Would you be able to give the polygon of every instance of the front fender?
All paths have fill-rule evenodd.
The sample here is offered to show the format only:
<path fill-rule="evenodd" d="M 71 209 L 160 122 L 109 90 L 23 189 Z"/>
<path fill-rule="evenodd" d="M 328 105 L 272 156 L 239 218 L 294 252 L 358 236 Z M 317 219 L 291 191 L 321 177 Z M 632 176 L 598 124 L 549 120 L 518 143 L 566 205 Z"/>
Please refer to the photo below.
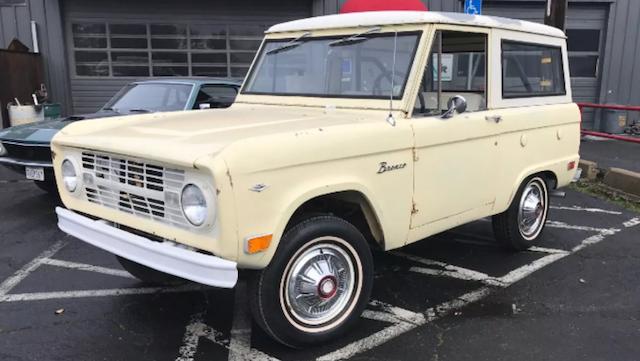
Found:
<path fill-rule="evenodd" d="M 412 191 L 411 187 L 400 187 L 399 184 L 411 184 L 412 167 L 382 175 L 368 175 L 376 172 L 367 167 L 368 160 L 357 159 L 334 163 L 335 172 L 320 172 L 322 168 L 317 165 L 308 165 L 259 174 L 246 174 L 240 178 L 232 175 L 238 222 L 238 263 L 241 268 L 263 268 L 269 264 L 285 231 L 286 226 L 292 216 L 299 207 L 309 200 L 324 195 L 347 191 L 359 192 L 369 203 L 380 226 L 386 249 L 405 245 L 409 228 Z M 266 234 L 273 234 L 271 245 L 266 251 L 257 254 L 249 255 L 244 252 L 245 239 Z M 257 184 L 263 184 L 266 188 L 259 192 L 250 190 Z M 366 169 L 367 173 L 359 172 L 358 167 Z"/>
<path fill-rule="evenodd" d="M 238 262 L 241 267 L 252 268 L 262 268 L 267 266 L 275 253 L 284 234 L 286 226 L 296 210 L 306 202 L 317 197 L 345 191 L 355 191 L 363 195 L 367 199 L 380 223 L 385 239 L 387 236 L 381 214 L 381 208 L 371 190 L 362 183 L 351 180 L 335 181 L 331 183 L 319 179 L 312 183 L 289 184 L 288 189 L 281 193 L 274 187 L 269 186 L 262 192 L 250 191 L 247 183 L 235 189 L 236 200 L 238 207 Z M 265 252 L 249 255 L 244 252 L 244 244 L 247 238 L 264 234 L 273 234 L 271 245 Z M 252 205 L 249 207 L 242 207 L 238 205 Z"/>

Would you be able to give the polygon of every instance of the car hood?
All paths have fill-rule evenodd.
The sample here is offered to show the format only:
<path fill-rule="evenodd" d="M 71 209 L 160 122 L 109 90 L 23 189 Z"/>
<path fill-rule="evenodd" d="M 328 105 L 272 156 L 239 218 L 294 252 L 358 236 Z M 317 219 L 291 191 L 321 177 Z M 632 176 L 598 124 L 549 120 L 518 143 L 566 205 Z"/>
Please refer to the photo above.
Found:
<path fill-rule="evenodd" d="M 48 144 L 56 133 L 61 129 L 76 121 L 88 119 L 111 117 L 121 115 L 112 111 L 100 111 L 95 113 L 78 115 L 73 115 L 68 117 L 42 121 L 16 126 L 5 129 L 0 131 L 0 141 L 12 141 L 26 143 Z"/>
<path fill-rule="evenodd" d="M 301 134 L 310 129 L 319 130 L 328 127 L 359 122 L 384 121 L 386 115 L 379 111 L 375 111 L 381 116 L 367 116 L 368 111 L 328 110 L 319 108 L 245 104 L 235 104 L 229 108 L 224 109 L 183 112 L 157 113 L 114 118 L 107 122 L 92 121 L 80 122 L 65 128 L 54 140 L 54 144 L 59 145 L 121 154 L 179 165 L 193 167 L 197 158 L 216 154 L 228 145 L 238 140 L 278 133 Z"/>

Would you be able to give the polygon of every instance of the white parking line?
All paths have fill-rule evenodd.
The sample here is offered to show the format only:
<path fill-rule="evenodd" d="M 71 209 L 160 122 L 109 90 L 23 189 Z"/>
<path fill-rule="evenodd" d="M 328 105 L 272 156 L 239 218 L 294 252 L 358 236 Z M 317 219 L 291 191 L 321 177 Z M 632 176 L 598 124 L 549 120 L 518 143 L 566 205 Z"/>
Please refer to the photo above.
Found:
<path fill-rule="evenodd" d="M 353 342 L 339 349 L 318 357 L 317 361 L 332 361 L 348 359 L 358 354 L 379 346 L 394 338 L 445 315 L 449 313 L 452 309 L 460 307 L 468 303 L 474 302 L 485 297 L 489 294 L 489 287 L 484 287 L 480 289 L 466 294 L 454 300 L 443 303 L 433 308 L 428 309 L 421 318 L 415 320 L 415 322 L 400 322 L 387 327 L 371 335 L 359 340 Z M 420 360 L 420 357 L 415 358 Z"/>
<path fill-rule="evenodd" d="M 365 309 L 362 314 L 361 317 L 367 319 L 382 322 L 394 324 L 398 322 L 397 318 L 393 315 L 386 312 L 379 311 L 373 310 Z"/>
<path fill-rule="evenodd" d="M 205 286 L 195 285 L 187 285 L 180 287 L 155 287 L 133 288 L 107 289 L 68 291 L 42 292 L 14 294 L 9 294 L 0 296 L 0 303 L 5 302 L 34 301 L 56 299 L 85 298 L 118 296 L 129 295 L 136 295 L 160 293 L 171 293 L 188 292 L 204 290 Z"/>
<path fill-rule="evenodd" d="M 52 256 L 65 246 L 67 242 L 66 240 L 60 240 L 55 243 L 48 249 L 43 252 L 38 256 L 17 271 L 10 277 L 4 281 L 0 285 L 0 298 L 5 295 L 19 283 L 27 277 L 31 273 L 37 269 L 42 263 L 43 260 L 47 258 Z"/>
<path fill-rule="evenodd" d="M 623 223 L 624 227 L 628 228 L 633 227 L 640 224 L 640 217 L 637 217 Z"/>
<path fill-rule="evenodd" d="M 600 228 L 585 226 L 570 225 L 564 222 L 554 221 L 547 221 L 546 226 L 551 228 L 555 228 L 572 230 L 583 231 L 593 232 L 616 231 L 620 229 L 612 228 Z"/>
<path fill-rule="evenodd" d="M 26 180 L 0 180 L 0 184 L 7 184 L 24 183 L 31 183 L 34 181 Z"/>
<path fill-rule="evenodd" d="M 194 357 L 196 353 L 200 338 L 211 334 L 213 330 L 202 322 L 203 312 L 192 315 L 190 323 L 186 327 L 182 345 L 179 349 L 179 355 L 175 361 L 193 361 Z"/>
<path fill-rule="evenodd" d="M 91 265 L 89 264 L 80 263 L 48 258 L 42 259 L 42 264 L 53 266 L 61 267 L 70 269 L 86 271 L 98 273 L 132 279 L 137 279 L 127 271 L 109 268 Z"/>
<path fill-rule="evenodd" d="M 423 323 L 411 323 L 403 322 L 394 324 L 383 329 L 371 335 L 353 342 L 339 349 L 321 356 L 316 359 L 319 361 L 326 361 L 345 360 L 365 351 L 369 350 L 381 345 L 394 338 L 426 323 L 426 319 Z"/>
<path fill-rule="evenodd" d="M 526 277 L 532 273 L 556 261 L 569 255 L 571 253 L 554 253 L 538 259 L 528 264 L 511 271 L 505 275 L 496 279 L 503 284 L 503 287 L 507 287 L 516 282 Z"/>
<path fill-rule="evenodd" d="M 468 281 L 489 282 L 492 278 L 486 274 L 478 273 L 478 275 L 473 277 L 468 276 L 455 271 L 436 270 L 428 268 L 420 267 L 412 267 L 408 270 L 411 272 L 419 273 L 432 276 L 441 277 L 452 278 L 461 280 Z"/>
<path fill-rule="evenodd" d="M 417 327 L 438 319 L 448 314 L 452 311 L 481 300 L 493 293 L 496 287 L 484 286 L 450 301 L 448 301 L 424 311 L 425 318 L 424 322 L 408 323 L 401 323 L 395 324 L 362 339 L 353 342 L 339 349 L 322 356 L 317 359 L 323 361 L 344 360 L 372 349 Z M 569 252 L 557 250 L 528 264 L 510 272 L 504 276 L 494 279 L 500 283 L 500 287 L 507 287 L 521 280 L 536 271 L 576 252 L 588 246 L 602 241 L 607 237 L 621 231 L 617 229 L 603 229 L 589 227 L 588 230 L 596 230 L 597 234 L 586 238 Z M 572 226 L 557 222 L 557 225 L 571 229 L 583 230 L 588 227 Z M 422 264 L 434 263 L 434 265 L 442 262 L 423 259 Z M 415 261 L 415 256 L 411 256 Z"/>
<path fill-rule="evenodd" d="M 561 210 L 578 211 L 593 213 L 602 213 L 616 215 L 620 215 L 623 213 L 621 212 L 602 209 L 596 208 L 586 208 L 577 206 L 573 205 L 575 206 L 550 206 L 551 209 Z"/>
<path fill-rule="evenodd" d="M 615 229 L 611 230 L 606 230 L 590 237 L 584 240 L 578 245 L 572 248 L 571 254 L 583 249 L 588 246 L 598 243 L 602 241 L 608 236 L 613 235 L 620 231 L 619 229 Z"/>
<path fill-rule="evenodd" d="M 547 253 L 551 254 L 560 253 L 569 253 L 569 251 L 558 249 L 549 248 L 533 246 L 528 249 L 527 250 L 527 251 L 532 252 Z"/>
<path fill-rule="evenodd" d="M 235 293 L 233 320 L 229 345 L 229 349 L 228 360 L 233 361 L 238 361 L 245 360 L 251 349 L 251 321 L 248 314 L 247 290 L 245 281 L 238 282 L 234 291 Z"/>
<path fill-rule="evenodd" d="M 380 308 L 383 312 L 393 316 L 394 322 L 400 322 L 419 323 L 424 321 L 424 316 L 420 313 L 418 313 L 408 310 L 377 300 L 371 300 L 369 305 L 376 308 Z"/>
<path fill-rule="evenodd" d="M 462 280 L 477 281 L 483 281 L 490 278 L 487 274 L 461 267 L 448 264 L 443 262 L 427 259 L 402 252 L 390 252 L 394 255 L 429 266 L 441 267 L 443 269 L 431 269 L 419 267 L 412 267 L 412 271 L 426 274 L 441 275 L 447 275 L 453 278 L 457 278 Z"/>
<path fill-rule="evenodd" d="M 225 337 L 223 333 L 207 325 L 203 321 L 203 313 L 197 313 L 192 317 L 191 321 L 186 327 L 183 339 L 183 346 L 180 347 L 178 356 L 175 361 L 193 361 L 201 338 L 203 338 L 227 349 L 231 355 L 232 351 L 231 347 L 231 343 L 229 339 Z M 254 360 L 277 361 L 279 360 L 270 356 L 256 349 L 250 348 L 242 356 L 242 360 Z"/>

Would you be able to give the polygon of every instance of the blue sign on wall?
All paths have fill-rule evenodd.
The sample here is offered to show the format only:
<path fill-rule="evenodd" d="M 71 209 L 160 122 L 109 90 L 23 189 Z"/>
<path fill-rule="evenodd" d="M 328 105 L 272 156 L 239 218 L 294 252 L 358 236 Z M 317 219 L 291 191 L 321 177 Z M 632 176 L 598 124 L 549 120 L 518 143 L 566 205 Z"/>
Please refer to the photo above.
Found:
<path fill-rule="evenodd" d="M 464 13 L 474 15 L 481 15 L 482 13 L 482 0 L 465 0 L 464 11 Z"/>

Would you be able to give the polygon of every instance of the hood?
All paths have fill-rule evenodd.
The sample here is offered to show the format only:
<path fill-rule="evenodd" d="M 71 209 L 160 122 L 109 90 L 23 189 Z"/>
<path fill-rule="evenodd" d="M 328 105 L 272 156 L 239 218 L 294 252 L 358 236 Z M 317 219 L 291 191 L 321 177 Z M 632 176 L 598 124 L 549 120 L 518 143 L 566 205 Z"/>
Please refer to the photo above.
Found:
<path fill-rule="evenodd" d="M 0 141 L 12 141 L 28 143 L 44 143 L 48 144 L 56 133 L 63 128 L 75 121 L 89 119 L 111 117 L 119 115 L 118 113 L 111 111 L 100 111 L 95 113 L 78 115 L 74 115 L 64 118 L 60 118 L 53 120 L 47 120 L 11 127 L 6 129 L 0 130 Z"/>
<path fill-rule="evenodd" d="M 242 139 L 265 136 L 277 133 L 297 133 L 310 129 L 318 129 L 357 122 L 371 122 L 375 120 L 383 122 L 386 117 L 385 112 L 377 111 L 381 117 L 367 116 L 363 111 L 327 110 L 318 108 L 246 104 L 235 104 L 228 109 L 202 110 L 183 112 L 158 113 L 112 118 L 109 122 L 89 121 L 79 122 L 65 128 L 54 140 L 55 145 L 60 145 L 129 155 L 135 157 L 157 160 L 162 162 L 191 167 L 198 158 L 216 154 L 228 145 Z"/>

